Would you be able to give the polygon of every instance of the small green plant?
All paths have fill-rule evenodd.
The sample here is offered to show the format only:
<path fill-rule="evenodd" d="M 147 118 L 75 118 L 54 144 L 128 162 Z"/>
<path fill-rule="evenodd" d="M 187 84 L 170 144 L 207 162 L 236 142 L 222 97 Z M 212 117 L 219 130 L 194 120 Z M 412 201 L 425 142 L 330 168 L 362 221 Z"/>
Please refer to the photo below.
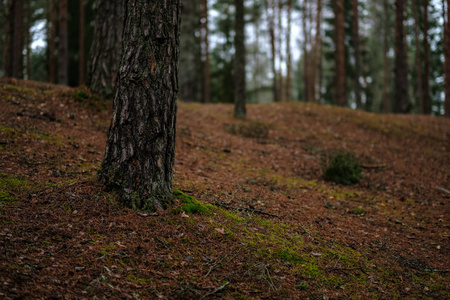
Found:
<path fill-rule="evenodd" d="M 76 92 L 72 94 L 72 96 L 76 102 L 82 102 L 88 99 L 89 97 L 85 92 L 81 91 L 77 92 Z"/>
<path fill-rule="evenodd" d="M 174 190 L 173 193 L 174 197 L 182 201 L 181 202 L 182 204 L 181 209 L 174 209 L 171 211 L 173 214 L 177 214 L 181 212 L 182 209 L 185 213 L 191 214 L 202 213 L 206 212 L 211 205 L 207 204 L 204 204 L 198 200 L 178 190 Z"/>
<path fill-rule="evenodd" d="M 363 208 L 359 208 L 360 207 L 356 208 L 355 207 L 352 211 L 351 209 L 351 213 L 356 214 L 357 214 L 361 215 L 365 213 L 365 210 Z"/>
<path fill-rule="evenodd" d="M 308 284 L 304 282 L 300 283 L 297 287 L 299 291 L 300 290 L 303 291 L 308 289 Z"/>
<path fill-rule="evenodd" d="M 363 178 L 361 163 L 356 159 L 352 153 L 348 152 L 341 152 L 332 155 L 326 160 L 329 162 L 324 164 L 323 171 L 323 176 L 325 180 L 345 185 L 350 185 L 354 184 L 359 183 L 360 179 Z"/>

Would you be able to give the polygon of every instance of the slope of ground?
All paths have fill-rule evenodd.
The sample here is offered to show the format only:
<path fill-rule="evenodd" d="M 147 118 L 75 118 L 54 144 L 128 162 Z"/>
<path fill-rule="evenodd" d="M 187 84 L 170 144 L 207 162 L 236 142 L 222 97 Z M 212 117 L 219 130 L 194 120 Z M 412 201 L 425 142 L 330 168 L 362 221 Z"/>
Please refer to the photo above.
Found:
<path fill-rule="evenodd" d="M 172 208 L 162 213 L 137 212 L 122 206 L 94 180 L 102 158 L 111 106 L 83 89 L 75 89 L 32 82 L 0 79 L 0 298 L 80 298 L 243 299 L 446 299 L 450 297 L 449 274 L 450 120 L 426 116 L 378 115 L 334 107 L 300 103 L 288 103 L 248 106 L 248 122 L 232 119 L 232 105 L 206 105 L 179 103 L 174 187 L 176 196 Z M 337 151 L 350 151 L 364 163 L 364 177 L 359 184 L 347 187 L 326 182 L 322 179 L 321 164 L 328 154 Z"/>

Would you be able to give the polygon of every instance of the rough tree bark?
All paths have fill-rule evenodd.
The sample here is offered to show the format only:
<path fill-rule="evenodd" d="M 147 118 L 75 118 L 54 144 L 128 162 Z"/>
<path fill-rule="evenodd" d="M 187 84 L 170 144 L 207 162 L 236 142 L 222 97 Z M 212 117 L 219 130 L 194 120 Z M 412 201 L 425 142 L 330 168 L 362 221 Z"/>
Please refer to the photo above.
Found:
<path fill-rule="evenodd" d="M 31 0 L 25 0 L 25 12 L 26 16 L 25 21 L 26 19 L 25 31 L 26 29 L 25 33 L 26 41 L 25 39 L 26 51 L 26 79 L 30 80 L 31 78 L 31 18 L 32 12 L 30 8 L 30 4 Z"/>
<path fill-rule="evenodd" d="M 346 79 L 345 56 L 345 34 L 344 11 L 344 0 L 336 0 L 334 5 L 335 13 L 335 45 L 336 49 L 335 58 L 335 90 L 334 92 L 335 104 L 341 106 L 347 106 L 346 93 Z"/>
<path fill-rule="evenodd" d="M 361 94 L 360 73 L 361 73 L 360 68 L 360 63 L 359 28 L 359 13 L 358 8 L 359 0 L 352 0 L 352 38 L 354 54 L 354 67 L 355 77 L 354 86 L 355 100 L 357 108 L 360 109 L 362 108 L 361 98 Z"/>
<path fill-rule="evenodd" d="M 59 0 L 59 29 L 58 52 L 58 84 L 68 85 L 68 0 Z"/>
<path fill-rule="evenodd" d="M 104 159 L 99 174 L 99 180 L 111 189 L 116 191 L 128 206 L 138 209 L 160 210 L 165 208 L 172 196 L 172 185 L 175 148 L 175 134 L 178 82 L 179 37 L 180 29 L 180 0 L 137 1 L 127 0 L 125 17 L 123 51 L 120 64 L 113 106 L 113 117 L 109 130 Z"/>
<path fill-rule="evenodd" d="M 430 56 L 429 33 L 428 35 L 429 27 L 429 20 L 428 16 L 429 10 L 429 0 L 423 0 L 424 14 L 423 38 L 424 56 L 424 66 L 423 89 L 423 98 L 424 96 L 423 105 L 423 114 L 431 114 L 431 105 L 430 86 L 429 82 L 430 76 Z"/>
<path fill-rule="evenodd" d="M 407 57 L 405 41 L 405 30 L 404 26 L 405 14 L 405 0 L 395 0 L 396 9 L 395 30 L 395 93 L 396 97 L 395 104 L 395 113 L 407 113 L 411 110 L 411 106 L 408 100 L 407 87 Z"/>
<path fill-rule="evenodd" d="M 444 69 L 444 75 L 445 79 L 444 84 L 445 96 L 444 109 L 446 117 L 450 117 L 450 18 L 450 0 L 446 0 L 446 6 L 443 2 L 444 16 L 444 54 L 445 58 Z"/>
<path fill-rule="evenodd" d="M 108 1 L 110 0 L 96 0 L 95 15 L 94 36 L 90 52 L 87 81 L 90 90 L 106 98 L 110 99 L 114 97 L 114 89 L 121 56 L 122 42 L 124 0 Z"/>
<path fill-rule="evenodd" d="M 12 0 L 8 0 L 6 4 L 6 12 L 5 31 L 4 54 L 4 76 L 9 78 L 12 74 L 12 65 L 10 61 L 11 52 L 12 46 L 13 24 L 14 24 L 13 19 L 13 8 L 14 8 Z"/>
<path fill-rule="evenodd" d="M 236 15 L 235 24 L 235 37 L 234 41 L 235 47 L 234 74 L 235 88 L 234 99 L 235 103 L 234 108 L 234 117 L 242 119 L 246 119 L 246 93 L 245 70 L 245 38 L 244 33 L 245 29 L 244 10 L 244 0 L 235 0 Z"/>
<path fill-rule="evenodd" d="M 313 92 L 314 102 L 319 102 L 321 94 L 321 69 L 322 47 L 322 34 L 321 30 L 322 18 L 322 13 L 323 5 L 322 0 L 317 0 L 316 15 L 316 29 L 314 43 L 314 51 L 313 68 L 312 66 L 314 79 L 313 88 Z"/>

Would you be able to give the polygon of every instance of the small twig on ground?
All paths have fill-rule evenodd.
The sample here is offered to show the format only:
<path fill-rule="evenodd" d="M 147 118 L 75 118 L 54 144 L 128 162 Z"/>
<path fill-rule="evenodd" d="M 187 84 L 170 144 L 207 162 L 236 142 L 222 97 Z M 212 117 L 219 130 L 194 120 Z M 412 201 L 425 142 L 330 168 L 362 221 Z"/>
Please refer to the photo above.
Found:
<path fill-rule="evenodd" d="M 444 188 L 440 187 L 435 187 L 435 189 L 448 194 L 450 195 L 450 191 Z"/>
<path fill-rule="evenodd" d="M 277 215 L 276 215 L 264 212 L 263 211 L 250 208 L 240 207 L 234 207 L 230 206 L 225 203 L 221 202 L 216 202 L 215 205 L 219 206 L 226 209 L 231 210 L 244 212 L 248 212 L 256 214 L 264 215 L 272 217 L 281 218 Z"/>
<path fill-rule="evenodd" d="M 226 282 L 226 283 L 219 287 L 213 291 L 201 297 L 200 299 L 205 299 L 205 298 L 214 294 L 224 289 L 229 283 L 230 282 Z"/>

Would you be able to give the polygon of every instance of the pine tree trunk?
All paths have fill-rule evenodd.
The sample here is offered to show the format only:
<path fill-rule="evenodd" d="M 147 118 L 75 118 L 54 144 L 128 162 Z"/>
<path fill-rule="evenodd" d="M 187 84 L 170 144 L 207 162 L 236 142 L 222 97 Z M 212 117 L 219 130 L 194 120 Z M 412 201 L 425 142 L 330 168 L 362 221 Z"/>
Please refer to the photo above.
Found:
<path fill-rule="evenodd" d="M 30 80 L 31 78 L 31 26 L 31 15 L 32 13 L 30 9 L 30 1 L 32 0 L 24 0 L 26 1 L 25 5 L 26 23 L 25 29 L 26 39 L 25 43 L 26 45 L 26 79 Z"/>
<path fill-rule="evenodd" d="M 200 28 L 202 39 L 203 46 L 204 66 L 204 85 L 203 98 L 203 102 L 208 103 L 210 102 L 210 70 L 209 37 L 208 14 L 208 4 L 207 0 L 200 0 L 200 5 L 201 17 Z"/>
<path fill-rule="evenodd" d="M 291 99 L 291 73 L 292 68 L 291 47 L 291 36 L 292 14 L 292 10 L 293 2 L 292 0 L 288 0 L 287 7 L 287 25 L 286 46 L 286 55 L 287 60 L 286 62 L 287 66 L 286 83 L 285 101 L 290 101 Z"/>
<path fill-rule="evenodd" d="M 391 111 L 390 89 L 391 83 L 391 60 L 389 56 L 390 44 L 391 28 L 389 20 L 390 11 L 389 4 L 388 0 L 384 0 L 383 3 L 385 19 L 384 24 L 384 50 L 383 73 L 383 113 L 390 113 Z"/>
<path fill-rule="evenodd" d="M 243 0 L 235 0 L 236 15 L 235 24 L 235 42 L 234 40 L 235 48 L 234 73 L 235 89 L 234 99 L 235 103 L 234 110 L 234 117 L 242 119 L 246 119 L 246 95 L 245 72 L 245 40 L 244 33 L 245 29 L 244 10 L 244 5 Z"/>
<path fill-rule="evenodd" d="M 111 189 L 116 191 L 128 206 L 138 209 L 160 210 L 165 208 L 172 196 L 172 185 L 175 148 L 175 134 L 178 82 L 179 37 L 180 29 L 180 0 L 140 1 L 126 0 L 127 9 L 124 26 L 124 41 L 115 95 L 113 104 L 114 108 L 112 121 L 109 129 L 105 155 L 99 174 L 99 180 Z"/>
<path fill-rule="evenodd" d="M 322 0 L 317 0 L 316 15 L 316 30 L 314 44 L 314 58 L 313 62 L 314 78 L 313 89 L 314 95 L 314 102 L 319 102 L 321 93 L 321 66 L 322 40 L 321 36 L 322 12 Z"/>
<path fill-rule="evenodd" d="M 355 100 L 357 108 L 360 109 L 362 108 L 361 97 L 360 70 L 360 63 L 359 28 L 359 23 L 358 0 L 352 0 L 352 35 L 354 55 L 354 75 L 355 79 L 354 84 L 354 88 Z"/>
<path fill-rule="evenodd" d="M 267 12 L 268 19 L 269 21 L 269 35 L 270 39 L 271 59 L 271 64 L 273 76 L 273 84 L 272 88 L 273 94 L 273 101 L 275 102 L 279 102 L 278 81 L 277 77 L 276 62 L 276 54 L 275 41 L 274 22 L 275 4 L 274 0 L 265 0 L 265 4 Z M 267 1 L 270 1 L 270 5 L 269 7 L 269 2 Z"/>
<path fill-rule="evenodd" d="M 114 91 L 120 60 L 122 48 L 122 37 L 124 14 L 124 0 L 111 1 L 107 0 L 97 0 L 95 8 L 96 13 L 95 16 L 94 35 L 91 47 L 89 60 L 87 84 L 91 90 L 105 98 L 112 99 L 114 96 Z"/>
<path fill-rule="evenodd" d="M 56 83 L 56 54 L 55 56 L 56 48 L 57 23 L 58 17 L 58 11 L 57 0 L 50 0 L 51 4 L 50 23 L 49 50 L 49 54 L 48 61 L 49 65 L 48 74 L 48 80 L 52 83 Z"/>
<path fill-rule="evenodd" d="M 450 118 L 450 0 L 446 0 L 446 6 L 445 6 L 443 2 L 444 16 L 444 54 L 445 58 L 444 69 L 444 78 L 445 76 L 444 87 L 445 95 L 444 106 L 445 116 Z M 446 7 L 446 11 L 445 8 Z"/>
<path fill-rule="evenodd" d="M 417 5 L 416 0 L 412 0 L 412 10 L 414 21 L 414 25 L 415 51 L 416 77 L 417 95 L 417 103 L 418 109 L 420 114 L 424 114 L 424 99 L 423 95 L 422 76 L 421 56 L 419 30 L 419 24 L 418 9 Z"/>
<path fill-rule="evenodd" d="M 59 30 L 58 53 L 58 83 L 64 85 L 68 85 L 68 0 L 59 0 Z"/>
<path fill-rule="evenodd" d="M 411 110 L 411 106 L 408 100 L 407 85 L 407 57 L 405 41 L 405 30 L 404 26 L 405 16 L 405 0 L 395 0 L 396 9 L 395 32 L 395 92 L 396 96 L 395 107 L 395 113 L 407 113 Z"/>
<path fill-rule="evenodd" d="M 346 93 L 346 79 L 345 56 L 345 34 L 344 11 L 344 0 L 335 0 L 335 45 L 336 49 L 335 58 L 335 89 L 334 94 L 335 100 L 335 104 L 341 106 L 347 106 Z"/>
<path fill-rule="evenodd" d="M 278 24 L 278 41 L 277 54 L 279 62 L 278 69 L 277 74 L 278 72 L 278 93 L 279 93 L 278 97 L 279 101 L 284 101 L 283 96 L 284 98 L 283 89 L 284 89 L 283 78 L 282 66 L 284 58 L 283 59 L 282 45 L 283 29 L 282 22 L 283 0 L 277 0 L 278 2 L 278 7 L 277 5 L 278 12 L 278 16 L 277 20 Z"/>
<path fill-rule="evenodd" d="M 84 0 L 79 0 L 80 17 L 79 20 L 79 85 L 83 85 L 85 80 L 85 52 L 84 50 L 85 46 L 84 42 L 85 38 L 85 17 Z"/>
<path fill-rule="evenodd" d="M 303 81 L 304 89 L 303 87 L 304 101 L 306 102 L 313 101 L 310 97 L 310 80 L 311 82 L 309 67 L 310 67 L 309 56 L 309 37 L 310 35 L 308 26 L 307 28 L 308 14 L 308 9 L 307 5 L 309 0 L 304 0 L 302 7 L 302 19 L 303 41 L 302 48 L 303 52 L 302 56 L 303 62 Z"/>
<path fill-rule="evenodd" d="M 7 5 L 6 10 L 5 34 L 4 53 L 4 77 L 12 77 L 12 64 L 11 62 L 13 46 L 12 43 L 13 39 L 14 17 L 14 9 L 13 0 L 8 0 L 6 4 Z"/>
<path fill-rule="evenodd" d="M 428 35 L 429 27 L 428 15 L 429 11 L 429 0 L 423 0 L 424 12 L 423 40 L 424 54 L 424 65 L 423 98 L 424 96 L 423 105 L 423 114 L 431 114 L 430 83 L 429 85 L 430 73 L 430 48 Z"/>

